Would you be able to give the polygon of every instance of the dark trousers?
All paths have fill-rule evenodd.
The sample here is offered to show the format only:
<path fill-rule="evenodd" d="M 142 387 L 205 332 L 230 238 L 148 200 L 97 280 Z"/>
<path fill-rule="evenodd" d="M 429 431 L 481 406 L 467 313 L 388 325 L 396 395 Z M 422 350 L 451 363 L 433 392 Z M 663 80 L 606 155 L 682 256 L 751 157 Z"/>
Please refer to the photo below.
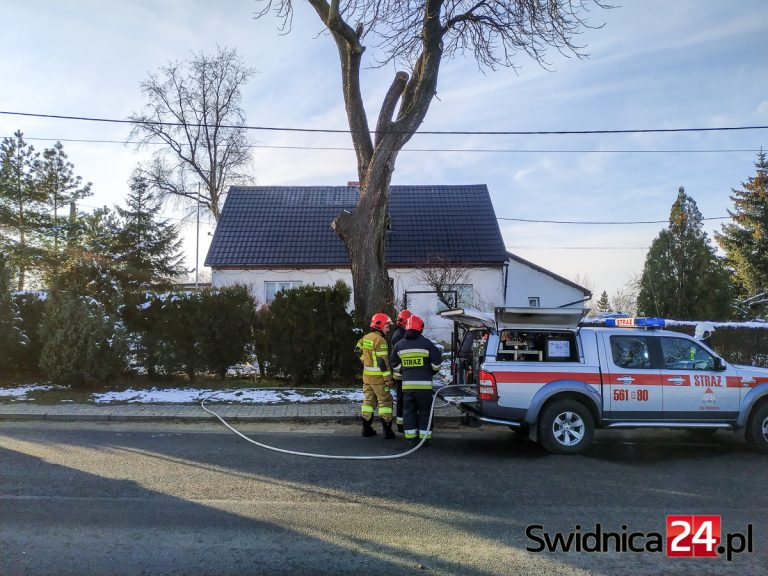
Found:
<path fill-rule="evenodd" d="M 431 437 L 431 433 L 428 427 L 430 412 L 433 396 L 433 391 L 424 389 L 411 390 L 403 389 L 404 403 L 404 434 L 406 439 Z"/>
<path fill-rule="evenodd" d="M 396 398 L 396 423 L 402 426 L 403 424 L 404 404 L 404 400 L 401 380 L 395 380 Z"/>

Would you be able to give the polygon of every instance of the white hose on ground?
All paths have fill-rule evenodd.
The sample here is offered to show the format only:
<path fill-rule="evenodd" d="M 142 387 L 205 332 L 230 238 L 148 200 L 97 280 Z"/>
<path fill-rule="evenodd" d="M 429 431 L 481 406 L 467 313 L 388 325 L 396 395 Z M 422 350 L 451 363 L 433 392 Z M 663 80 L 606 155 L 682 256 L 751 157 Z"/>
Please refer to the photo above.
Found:
<path fill-rule="evenodd" d="M 365 456 L 329 455 L 325 454 L 301 452 L 279 448 L 262 443 L 252 439 L 242 433 L 232 426 L 219 414 L 205 406 L 205 402 L 216 396 L 217 392 L 201 400 L 201 408 L 221 421 L 226 427 L 249 443 L 265 449 L 285 454 L 308 457 L 328 459 L 351 460 L 385 460 L 401 458 L 414 452 L 422 446 L 427 438 L 422 438 L 418 444 L 405 452 L 389 455 Z M 435 403 L 438 397 L 438 393 L 449 388 L 453 388 L 462 387 L 459 385 L 445 385 L 436 390 L 433 397 L 427 429 L 430 430 L 435 408 Z"/>

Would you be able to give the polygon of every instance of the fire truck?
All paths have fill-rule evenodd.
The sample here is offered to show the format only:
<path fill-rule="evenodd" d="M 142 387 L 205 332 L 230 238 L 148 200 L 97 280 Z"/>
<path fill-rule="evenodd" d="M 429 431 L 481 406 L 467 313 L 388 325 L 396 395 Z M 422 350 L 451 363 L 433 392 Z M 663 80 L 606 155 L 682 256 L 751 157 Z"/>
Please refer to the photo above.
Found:
<path fill-rule="evenodd" d="M 759 452 L 768 453 L 768 369 L 730 364 L 706 345 L 684 334 L 665 330 L 663 318 L 619 318 L 606 320 L 606 326 L 585 325 L 582 321 L 587 309 L 559 308 L 497 308 L 494 314 L 466 309 L 444 310 L 440 315 L 456 322 L 462 335 L 456 348 L 452 368 L 454 384 L 438 394 L 464 413 L 465 422 L 505 425 L 527 434 L 550 452 L 558 454 L 577 454 L 588 448 L 596 428 L 683 428 L 706 434 L 721 429 L 744 431 L 747 443 Z"/>

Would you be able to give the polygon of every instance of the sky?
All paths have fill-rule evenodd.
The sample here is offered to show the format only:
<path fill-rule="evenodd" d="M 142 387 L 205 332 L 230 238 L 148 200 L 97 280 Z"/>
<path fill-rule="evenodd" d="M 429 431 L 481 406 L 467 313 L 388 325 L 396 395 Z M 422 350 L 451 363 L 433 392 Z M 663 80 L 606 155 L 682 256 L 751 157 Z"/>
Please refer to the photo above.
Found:
<path fill-rule="evenodd" d="M 421 129 L 433 131 L 568 131 L 768 126 L 768 8 L 763 0 L 627 0 L 612 10 L 592 9 L 589 22 L 594 26 L 578 38 L 589 58 L 567 58 L 551 51 L 547 70 L 521 54 L 515 58 L 518 69 L 479 70 L 471 56 L 445 60 L 441 68 L 438 92 Z M 281 34 L 277 17 L 252 18 L 260 3 L 253 0 L 125 0 L 120 2 L 35 0 L 0 0 L 0 111 L 124 119 L 142 108 L 141 81 L 170 61 L 185 60 L 194 52 L 215 53 L 217 46 L 236 48 L 246 64 L 258 71 L 243 91 L 243 108 L 249 125 L 335 129 L 346 129 L 336 48 L 313 11 L 304 2 L 297 2 L 291 33 Z M 680 185 L 697 203 L 711 238 L 732 206 L 729 194 L 754 174 L 757 151 L 768 146 L 768 129 L 673 133 L 498 136 L 415 136 L 398 158 L 392 184 L 487 184 L 498 218 L 592 222 L 666 221 Z M 595 291 L 612 294 L 641 273 L 648 246 L 665 224 L 588 225 L 498 221 L 507 250 Z M 126 143 L 130 129 L 126 125 L 37 118 L 0 114 L 0 138 L 19 130 L 40 151 L 61 139 L 77 174 L 93 184 L 93 196 L 82 201 L 83 209 L 124 203 L 129 175 L 137 163 L 148 160 L 151 152 Z M 271 149 L 275 146 L 351 147 L 350 136 L 263 131 L 250 131 L 255 155 L 248 171 L 259 185 L 343 185 L 357 178 L 353 151 Z M 363 70 L 363 92 L 372 126 L 395 69 L 391 66 Z M 195 268 L 195 222 L 182 224 L 187 268 Z M 201 269 L 214 227 L 206 215 L 199 230 Z M 169 205 L 164 214 L 177 219 L 181 214 Z M 118 143 L 71 140 L 113 140 Z"/>

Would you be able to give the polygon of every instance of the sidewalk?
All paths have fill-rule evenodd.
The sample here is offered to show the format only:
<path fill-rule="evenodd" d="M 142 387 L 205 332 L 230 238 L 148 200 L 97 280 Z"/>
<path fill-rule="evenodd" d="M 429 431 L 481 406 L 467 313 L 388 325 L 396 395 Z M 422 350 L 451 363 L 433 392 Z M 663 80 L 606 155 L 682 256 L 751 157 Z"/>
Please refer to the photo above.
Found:
<path fill-rule="evenodd" d="M 68 403 L 52 405 L 41 405 L 21 403 L 0 404 L 0 424 L 4 421 L 100 421 L 123 422 L 145 421 L 166 422 L 217 422 L 216 417 L 206 412 L 199 405 L 141 404 L 99 405 Z M 221 415 L 225 419 L 232 422 L 274 422 L 286 420 L 333 421 L 357 421 L 360 417 L 360 405 L 355 403 L 331 404 L 285 404 L 277 405 L 223 404 L 207 403 L 207 407 Z M 459 419 L 460 413 L 455 407 L 448 406 L 435 409 L 435 420 Z"/>

